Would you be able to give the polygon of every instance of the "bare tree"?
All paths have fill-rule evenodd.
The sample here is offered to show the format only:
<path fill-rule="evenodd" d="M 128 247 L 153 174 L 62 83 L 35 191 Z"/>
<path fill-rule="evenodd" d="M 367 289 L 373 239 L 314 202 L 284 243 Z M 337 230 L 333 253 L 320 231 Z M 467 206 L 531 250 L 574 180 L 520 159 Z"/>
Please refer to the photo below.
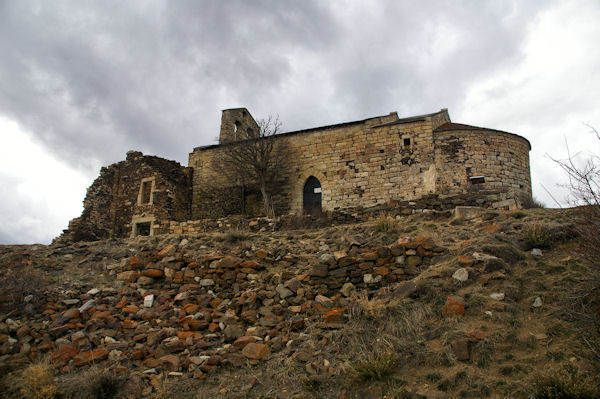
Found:
<path fill-rule="evenodd" d="M 281 185 L 285 183 L 284 178 L 289 167 L 289 151 L 286 142 L 276 135 L 280 133 L 282 124 L 277 117 L 269 116 L 268 118 L 258 121 L 259 132 L 247 131 L 238 132 L 236 139 L 224 142 L 216 160 L 216 166 L 227 178 L 231 182 L 235 182 L 240 185 L 256 185 L 260 191 L 266 216 L 272 219 L 275 215 L 275 211 L 273 198 L 280 190 Z"/>

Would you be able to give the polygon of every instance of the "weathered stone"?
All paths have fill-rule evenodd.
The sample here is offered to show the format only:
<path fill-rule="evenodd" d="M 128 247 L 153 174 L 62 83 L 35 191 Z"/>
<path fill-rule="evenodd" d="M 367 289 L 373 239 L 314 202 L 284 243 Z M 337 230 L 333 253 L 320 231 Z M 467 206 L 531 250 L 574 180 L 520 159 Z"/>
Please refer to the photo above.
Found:
<path fill-rule="evenodd" d="M 242 350 L 242 354 L 246 357 L 250 359 L 261 360 L 265 358 L 269 355 L 270 351 L 268 347 L 264 344 L 256 343 L 247 343 Z"/>
<path fill-rule="evenodd" d="M 456 280 L 462 282 L 467 281 L 469 276 L 468 273 L 468 271 L 464 268 L 459 268 L 453 273 L 452 277 Z"/>
<path fill-rule="evenodd" d="M 444 316 L 451 315 L 460 315 L 464 314 L 465 310 L 466 303 L 463 297 L 457 296 L 448 297 L 444 306 L 442 312 Z"/>
<path fill-rule="evenodd" d="M 132 282 L 136 280 L 139 274 L 137 271 L 133 270 L 128 270 L 130 271 L 125 271 L 121 273 L 117 274 L 116 278 L 118 279 L 116 280 L 120 280 L 128 282 Z"/>
<path fill-rule="evenodd" d="M 155 295 L 151 294 L 144 297 L 144 307 L 146 308 L 150 308 L 153 306 L 154 300 L 154 296 Z"/>
<path fill-rule="evenodd" d="M 462 361 L 469 360 L 470 356 L 469 351 L 469 339 L 456 339 L 451 342 L 451 347 L 455 356 L 457 360 Z"/>
<path fill-rule="evenodd" d="M 317 264 L 312 267 L 311 276 L 316 277 L 327 277 L 329 273 L 329 269 L 327 265 L 325 264 Z"/>
<path fill-rule="evenodd" d="M 341 293 L 346 297 L 350 297 L 354 295 L 356 291 L 356 290 L 355 286 L 351 283 L 345 283 L 340 290 Z"/>
<path fill-rule="evenodd" d="M 283 284 L 279 284 L 278 286 L 277 284 L 276 290 L 282 300 L 290 296 L 294 295 L 294 293 L 290 290 L 287 288 L 285 288 Z"/>

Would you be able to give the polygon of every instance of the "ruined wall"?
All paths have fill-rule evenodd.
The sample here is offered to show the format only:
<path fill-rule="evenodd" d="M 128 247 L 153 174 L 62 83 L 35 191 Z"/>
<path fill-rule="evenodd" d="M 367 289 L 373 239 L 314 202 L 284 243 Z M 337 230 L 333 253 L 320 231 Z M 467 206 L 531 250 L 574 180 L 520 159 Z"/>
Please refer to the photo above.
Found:
<path fill-rule="evenodd" d="M 67 241 L 97 240 L 112 237 L 128 237 L 131 233 L 131 222 L 135 214 L 140 218 L 180 220 L 188 220 L 190 216 L 191 196 L 191 170 L 182 166 L 176 162 L 153 156 L 145 156 L 140 152 L 129 151 L 126 160 L 101 169 L 100 175 L 88 189 L 84 202 L 83 214 L 70 222 L 69 229 L 64 232 L 62 238 Z M 144 191 L 142 181 L 149 183 Z"/>
<path fill-rule="evenodd" d="M 526 139 L 513 134 L 487 129 L 457 124 L 445 124 L 434 131 L 435 152 L 437 173 L 437 192 L 443 196 L 483 190 L 490 190 L 506 192 L 512 192 L 522 199 L 531 199 L 531 185 L 529 163 L 530 144 Z M 479 184 L 473 184 L 473 180 L 468 178 L 476 176 L 483 176 L 486 182 Z"/>

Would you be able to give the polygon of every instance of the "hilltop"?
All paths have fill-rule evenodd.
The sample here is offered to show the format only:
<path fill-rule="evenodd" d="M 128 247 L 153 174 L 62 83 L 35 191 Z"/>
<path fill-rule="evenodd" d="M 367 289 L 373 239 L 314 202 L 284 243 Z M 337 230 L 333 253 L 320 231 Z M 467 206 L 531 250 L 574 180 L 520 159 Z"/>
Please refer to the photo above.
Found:
<path fill-rule="evenodd" d="M 547 386 L 561 384 L 580 391 L 576 397 L 595 397 L 600 391 L 593 379 L 600 364 L 598 322 L 597 271 L 579 250 L 572 210 L 535 209 L 509 212 L 473 208 L 459 218 L 451 212 L 424 211 L 406 215 L 382 216 L 349 224 L 290 229 L 267 220 L 241 221 L 227 218 L 193 233 L 66 244 L 0 246 L 1 293 L 0 342 L 1 397 L 75 397 L 235 398 L 527 398 Z"/>

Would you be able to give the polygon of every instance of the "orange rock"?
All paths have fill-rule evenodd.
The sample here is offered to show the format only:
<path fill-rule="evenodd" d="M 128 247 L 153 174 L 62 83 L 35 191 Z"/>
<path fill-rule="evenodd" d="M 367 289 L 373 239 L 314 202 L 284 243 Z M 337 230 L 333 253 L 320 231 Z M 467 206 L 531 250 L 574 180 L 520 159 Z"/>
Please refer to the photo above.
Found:
<path fill-rule="evenodd" d="M 97 350 L 86 352 L 81 352 L 74 357 L 76 366 L 78 367 L 86 365 L 93 362 L 98 361 L 104 360 L 108 358 L 108 351 L 103 349 L 97 349 Z"/>
<path fill-rule="evenodd" d="M 168 245 L 162 249 L 158 254 L 159 257 L 163 257 L 174 254 L 176 251 L 176 249 L 174 245 Z"/>
<path fill-rule="evenodd" d="M 187 313 L 189 314 L 193 313 L 197 313 L 196 312 L 199 307 L 200 306 L 195 304 L 189 303 L 188 303 L 183 306 L 183 310 Z"/>
<path fill-rule="evenodd" d="M 484 228 L 486 232 L 497 232 L 501 230 L 502 228 L 503 227 L 497 224 L 492 223 L 488 223 L 490 222 L 486 223 L 485 228 Z"/>
<path fill-rule="evenodd" d="M 219 324 L 212 322 L 211 322 L 208 327 L 208 328 L 210 332 L 214 332 L 218 330 L 219 330 Z"/>
<path fill-rule="evenodd" d="M 63 346 L 63 347 L 56 351 L 52 356 L 52 362 L 57 363 L 65 363 L 69 361 L 71 359 L 77 354 L 77 350 L 74 347 L 70 346 Z"/>
<path fill-rule="evenodd" d="M 387 267 L 381 266 L 382 267 L 377 267 L 373 269 L 373 272 L 376 274 L 380 275 L 385 276 L 389 274 L 389 270 Z"/>
<path fill-rule="evenodd" d="M 172 355 L 167 355 L 163 356 L 159 359 L 161 363 L 167 365 L 168 369 L 171 371 L 177 371 L 179 368 L 180 364 L 180 360 L 178 356 L 174 355 L 170 354 Z"/>
<path fill-rule="evenodd" d="M 192 336 L 196 336 L 197 333 L 196 333 L 192 331 L 177 331 L 177 337 L 180 339 L 185 339 Z"/>
<path fill-rule="evenodd" d="M 243 262 L 239 265 L 243 268 L 248 268 L 255 269 L 260 267 L 260 264 L 257 262 L 253 260 L 247 260 Z"/>
<path fill-rule="evenodd" d="M 126 306 L 127 301 L 126 297 L 123 297 L 115 306 L 115 308 L 120 309 L 121 309 Z"/>
<path fill-rule="evenodd" d="M 128 319 L 125 319 L 122 324 L 123 328 L 128 329 L 133 329 L 137 327 L 139 323 L 133 321 Z"/>
<path fill-rule="evenodd" d="M 444 316 L 451 315 L 460 315 L 464 314 L 465 310 L 466 303 L 463 297 L 457 296 L 448 297 L 444 306 L 442 310 Z"/>
<path fill-rule="evenodd" d="M 430 250 L 434 248 L 435 244 L 432 238 L 423 236 L 417 236 L 413 241 L 413 245 L 415 246 L 419 246 L 426 250 Z"/>
<path fill-rule="evenodd" d="M 209 303 L 211 307 L 216 308 L 222 301 L 222 299 L 218 298 L 214 298 L 216 299 L 212 299 Z"/>
<path fill-rule="evenodd" d="M 110 311 L 105 311 L 99 312 L 101 311 L 97 311 L 92 315 L 91 319 L 93 320 L 97 320 L 106 319 L 110 317 Z"/>
<path fill-rule="evenodd" d="M 250 343 L 254 343 L 258 340 L 255 337 L 251 336 L 243 336 L 234 341 L 233 346 L 238 348 L 242 348 L 246 346 L 246 345 Z"/>
<path fill-rule="evenodd" d="M 158 269 L 147 269 L 143 271 L 142 272 L 143 277 L 144 276 L 156 278 L 160 278 L 164 276 L 164 272 L 162 270 Z"/>
<path fill-rule="evenodd" d="M 256 249 L 255 255 L 257 258 L 262 259 L 266 258 L 268 254 L 266 250 L 262 249 L 258 249 L 257 251 Z"/>
<path fill-rule="evenodd" d="M 128 305 L 123 308 L 122 311 L 128 313 L 136 313 L 139 309 L 137 306 L 133 305 Z"/>
<path fill-rule="evenodd" d="M 128 262 L 130 266 L 136 266 L 141 264 L 143 262 L 140 259 L 135 256 L 133 256 L 129 258 L 129 262 Z"/>
<path fill-rule="evenodd" d="M 265 344 L 255 343 L 249 343 L 242 349 L 242 354 L 246 357 L 250 359 L 254 359 L 259 360 L 263 359 L 268 356 L 270 352 L 269 348 Z"/>
<path fill-rule="evenodd" d="M 136 280 L 139 274 L 137 271 L 133 270 L 128 270 L 130 271 L 125 271 L 121 273 L 117 274 L 117 280 L 120 280 L 128 282 L 132 282 Z"/>
<path fill-rule="evenodd" d="M 188 321 L 187 325 L 189 329 L 193 331 L 197 331 L 207 327 L 208 323 L 206 321 L 202 320 L 193 319 Z"/>
<path fill-rule="evenodd" d="M 473 265 L 474 261 L 475 260 L 468 255 L 463 255 L 458 258 L 458 263 L 464 266 L 468 267 Z"/>
<path fill-rule="evenodd" d="M 340 308 L 336 308 L 331 310 L 321 317 L 327 322 L 342 322 L 343 320 L 343 314 L 344 310 Z"/>

